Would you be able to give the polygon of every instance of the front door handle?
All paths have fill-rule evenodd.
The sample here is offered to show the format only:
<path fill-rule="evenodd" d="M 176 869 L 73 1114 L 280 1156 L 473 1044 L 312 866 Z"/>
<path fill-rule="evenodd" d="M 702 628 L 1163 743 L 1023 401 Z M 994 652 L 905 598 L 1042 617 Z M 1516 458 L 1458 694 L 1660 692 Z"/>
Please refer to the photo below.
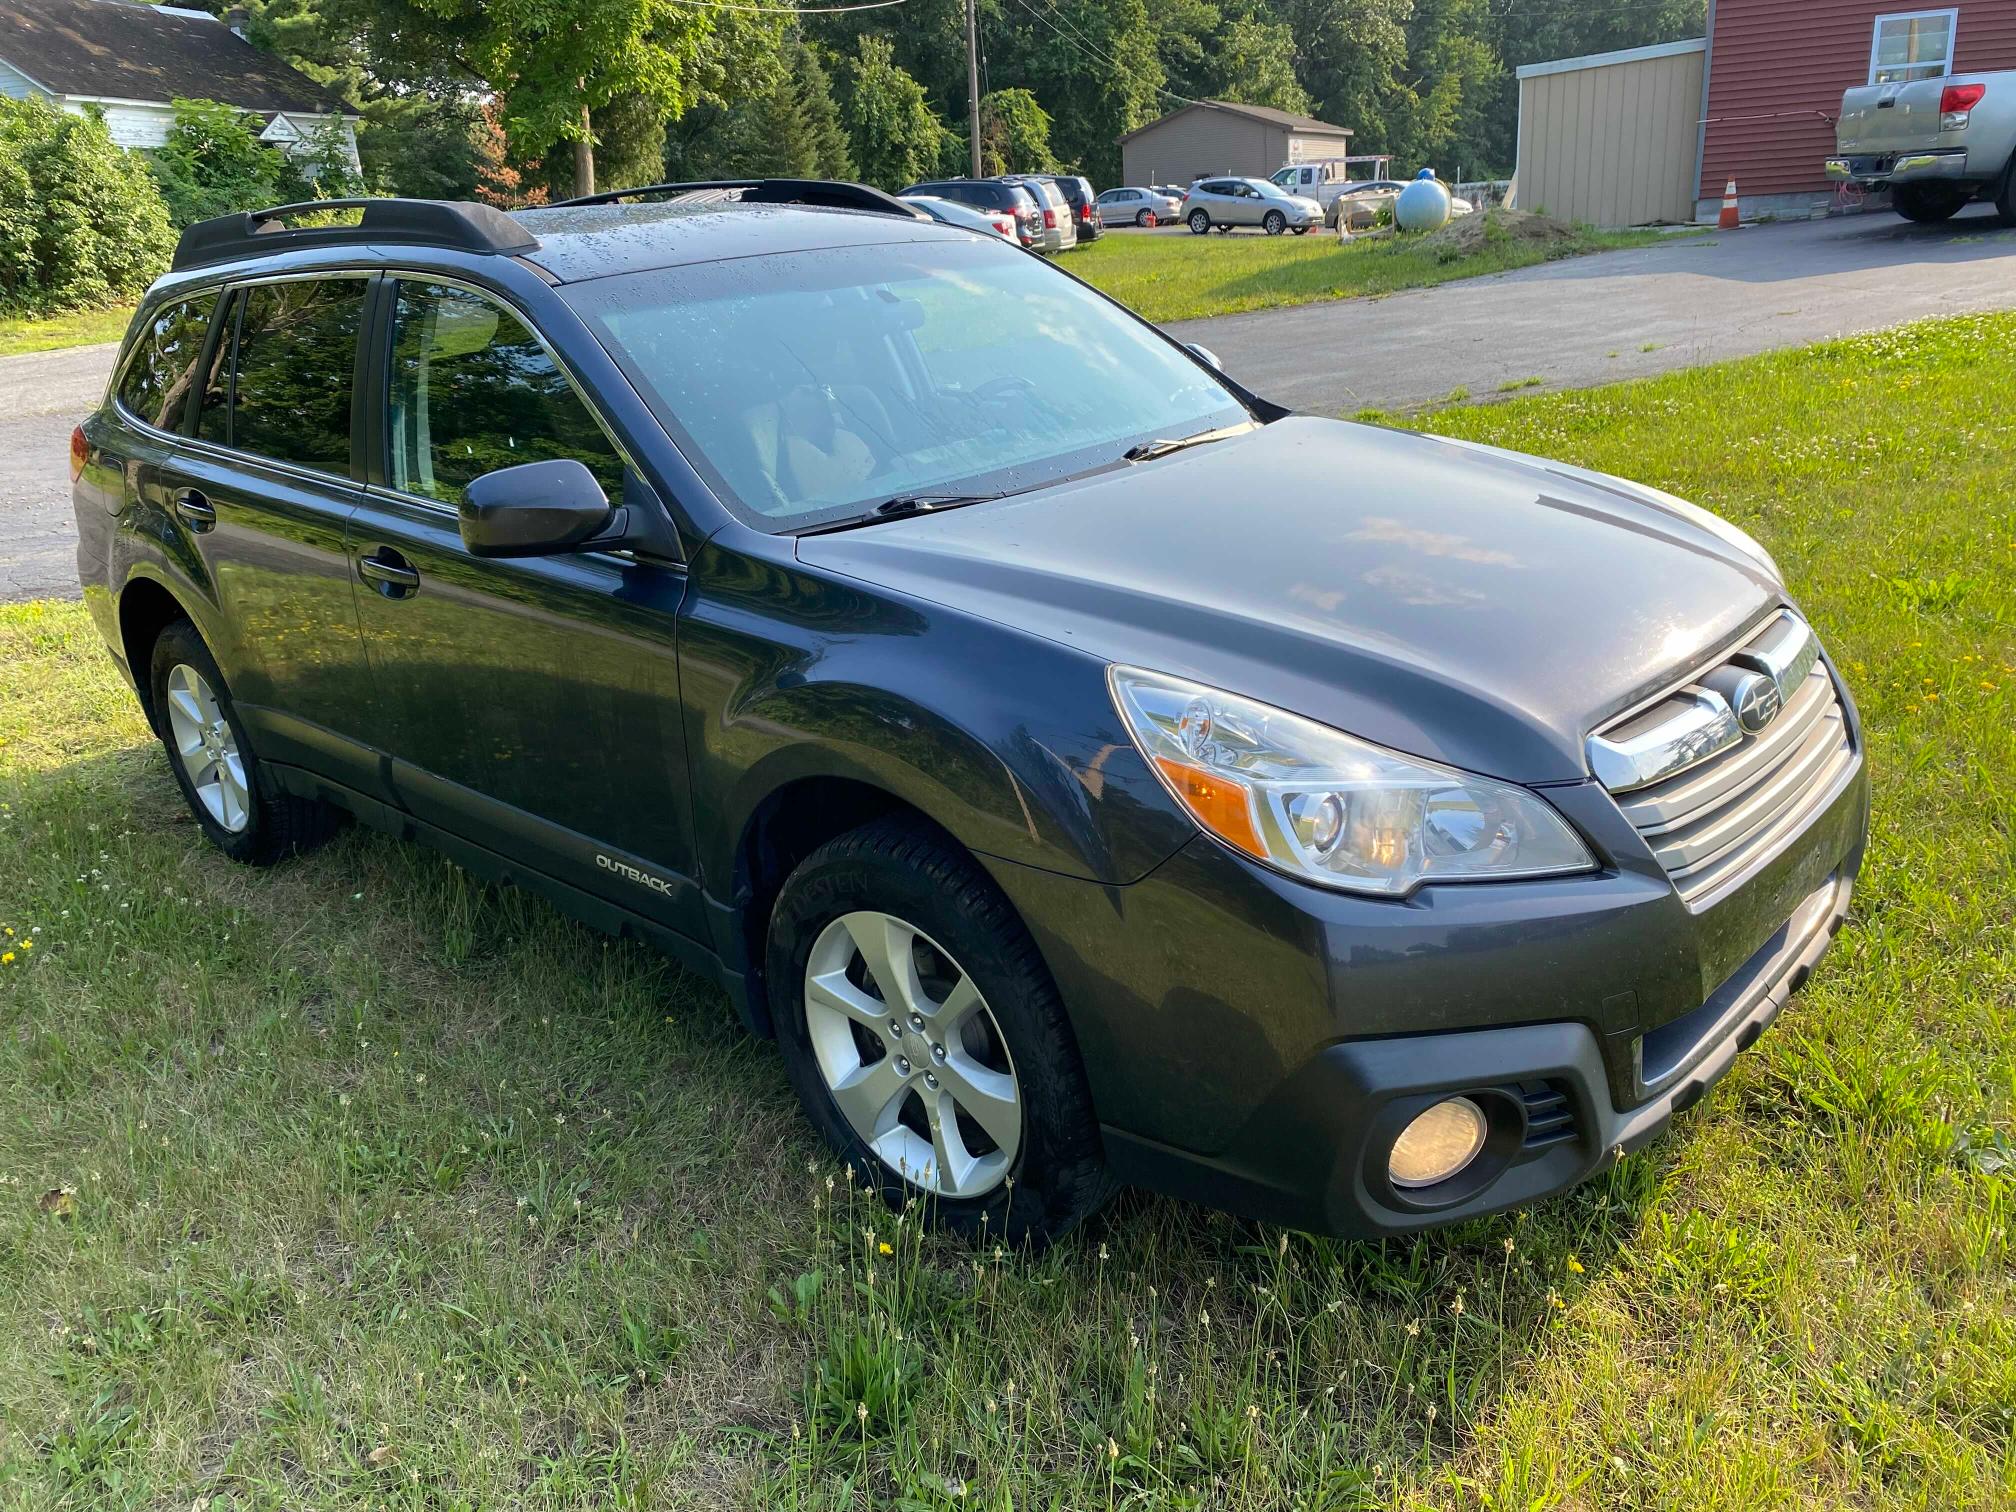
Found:
<path fill-rule="evenodd" d="M 388 547 L 379 547 L 358 559 L 358 570 L 361 578 L 377 587 L 378 591 L 386 597 L 397 598 L 409 596 L 418 590 L 421 575 L 396 551 Z"/>
<path fill-rule="evenodd" d="M 217 519 L 216 512 L 203 493 L 195 489 L 185 489 L 174 495 L 173 506 L 177 515 L 194 531 L 200 533 L 214 528 Z"/>

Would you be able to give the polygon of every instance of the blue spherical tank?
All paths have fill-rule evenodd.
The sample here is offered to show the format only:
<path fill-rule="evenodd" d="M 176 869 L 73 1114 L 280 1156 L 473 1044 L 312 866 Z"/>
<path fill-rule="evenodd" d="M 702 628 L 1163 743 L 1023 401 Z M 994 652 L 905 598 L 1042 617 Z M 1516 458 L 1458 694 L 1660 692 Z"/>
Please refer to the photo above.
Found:
<path fill-rule="evenodd" d="M 1423 170 L 1423 175 L 1408 184 L 1399 194 L 1394 205 L 1394 222 L 1403 232 L 1429 232 L 1440 228 L 1449 222 L 1452 212 L 1450 190 L 1431 176 L 1432 170 Z"/>

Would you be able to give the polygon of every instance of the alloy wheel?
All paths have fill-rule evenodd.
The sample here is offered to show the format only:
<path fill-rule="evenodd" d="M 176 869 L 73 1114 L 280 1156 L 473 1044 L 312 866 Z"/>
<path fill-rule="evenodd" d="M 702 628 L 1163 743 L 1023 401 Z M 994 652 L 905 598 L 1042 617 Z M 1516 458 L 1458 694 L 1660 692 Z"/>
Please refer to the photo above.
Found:
<path fill-rule="evenodd" d="M 850 1126 L 885 1164 L 915 1186 L 936 1195 L 964 1199 L 986 1195 L 1010 1175 L 1023 1137 L 1023 1107 L 1017 1075 L 998 1024 L 977 985 L 951 955 L 917 928 L 890 914 L 863 910 L 839 916 L 822 929 L 807 959 L 803 999 L 808 1037 L 829 1096 Z"/>
<path fill-rule="evenodd" d="M 212 820 L 227 833 L 241 833 L 251 819 L 249 787 L 235 735 L 214 691 L 201 672 L 185 663 L 172 667 L 166 681 L 167 711 L 173 748 L 196 796 Z"/>

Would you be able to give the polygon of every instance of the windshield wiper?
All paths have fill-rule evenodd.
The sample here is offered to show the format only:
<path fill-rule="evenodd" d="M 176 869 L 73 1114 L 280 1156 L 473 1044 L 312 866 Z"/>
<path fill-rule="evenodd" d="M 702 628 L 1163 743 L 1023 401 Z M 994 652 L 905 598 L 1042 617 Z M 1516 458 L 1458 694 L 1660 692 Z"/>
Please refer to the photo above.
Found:
<path fill-rule="evenodd" d="M 1137 444 L 1123 453 L 1123 459 L 1129 462 L 1140 462 L 1154 459 L 1193 446 L 1210 443 L 1243 433 L 1252 428 L 1251 421 L 1233 425 L 1211 429 L 1180 438 L 1159 438 Z"/>
<path fill-rule="evenodd" d="M 999 493 L 970 494 L 950 493 L 898 495 L 878 503 L 860 514 L 798 532 L 802 535 L 820 534 L 877 523 L 885 520 L 919 515 L 981 502 L 986 502 L 1005 496 Z"/>

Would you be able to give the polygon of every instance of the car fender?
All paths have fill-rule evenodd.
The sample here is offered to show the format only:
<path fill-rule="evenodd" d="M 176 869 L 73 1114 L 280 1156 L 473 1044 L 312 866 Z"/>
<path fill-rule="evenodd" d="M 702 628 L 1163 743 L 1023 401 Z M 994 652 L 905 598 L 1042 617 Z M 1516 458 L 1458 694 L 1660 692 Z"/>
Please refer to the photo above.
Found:
<path fill-rule="evenodd" d="M 744 834 L 761 807 L 786 786 L 815 778 L 864 785 L 930 817 L 973 853 L 1091 880 L 1122 885 L 1148 873 L 1194 833 L 1127 736 L 1107 690 L 1103 660 L 967 613 L 792 564 L 787 585 L 771 579 L 759 605 L 737 579 L 774 571 L 709 544 L 681 617 L 680 656 L 700 868 L 711 898 L 724 903 Z"/>

